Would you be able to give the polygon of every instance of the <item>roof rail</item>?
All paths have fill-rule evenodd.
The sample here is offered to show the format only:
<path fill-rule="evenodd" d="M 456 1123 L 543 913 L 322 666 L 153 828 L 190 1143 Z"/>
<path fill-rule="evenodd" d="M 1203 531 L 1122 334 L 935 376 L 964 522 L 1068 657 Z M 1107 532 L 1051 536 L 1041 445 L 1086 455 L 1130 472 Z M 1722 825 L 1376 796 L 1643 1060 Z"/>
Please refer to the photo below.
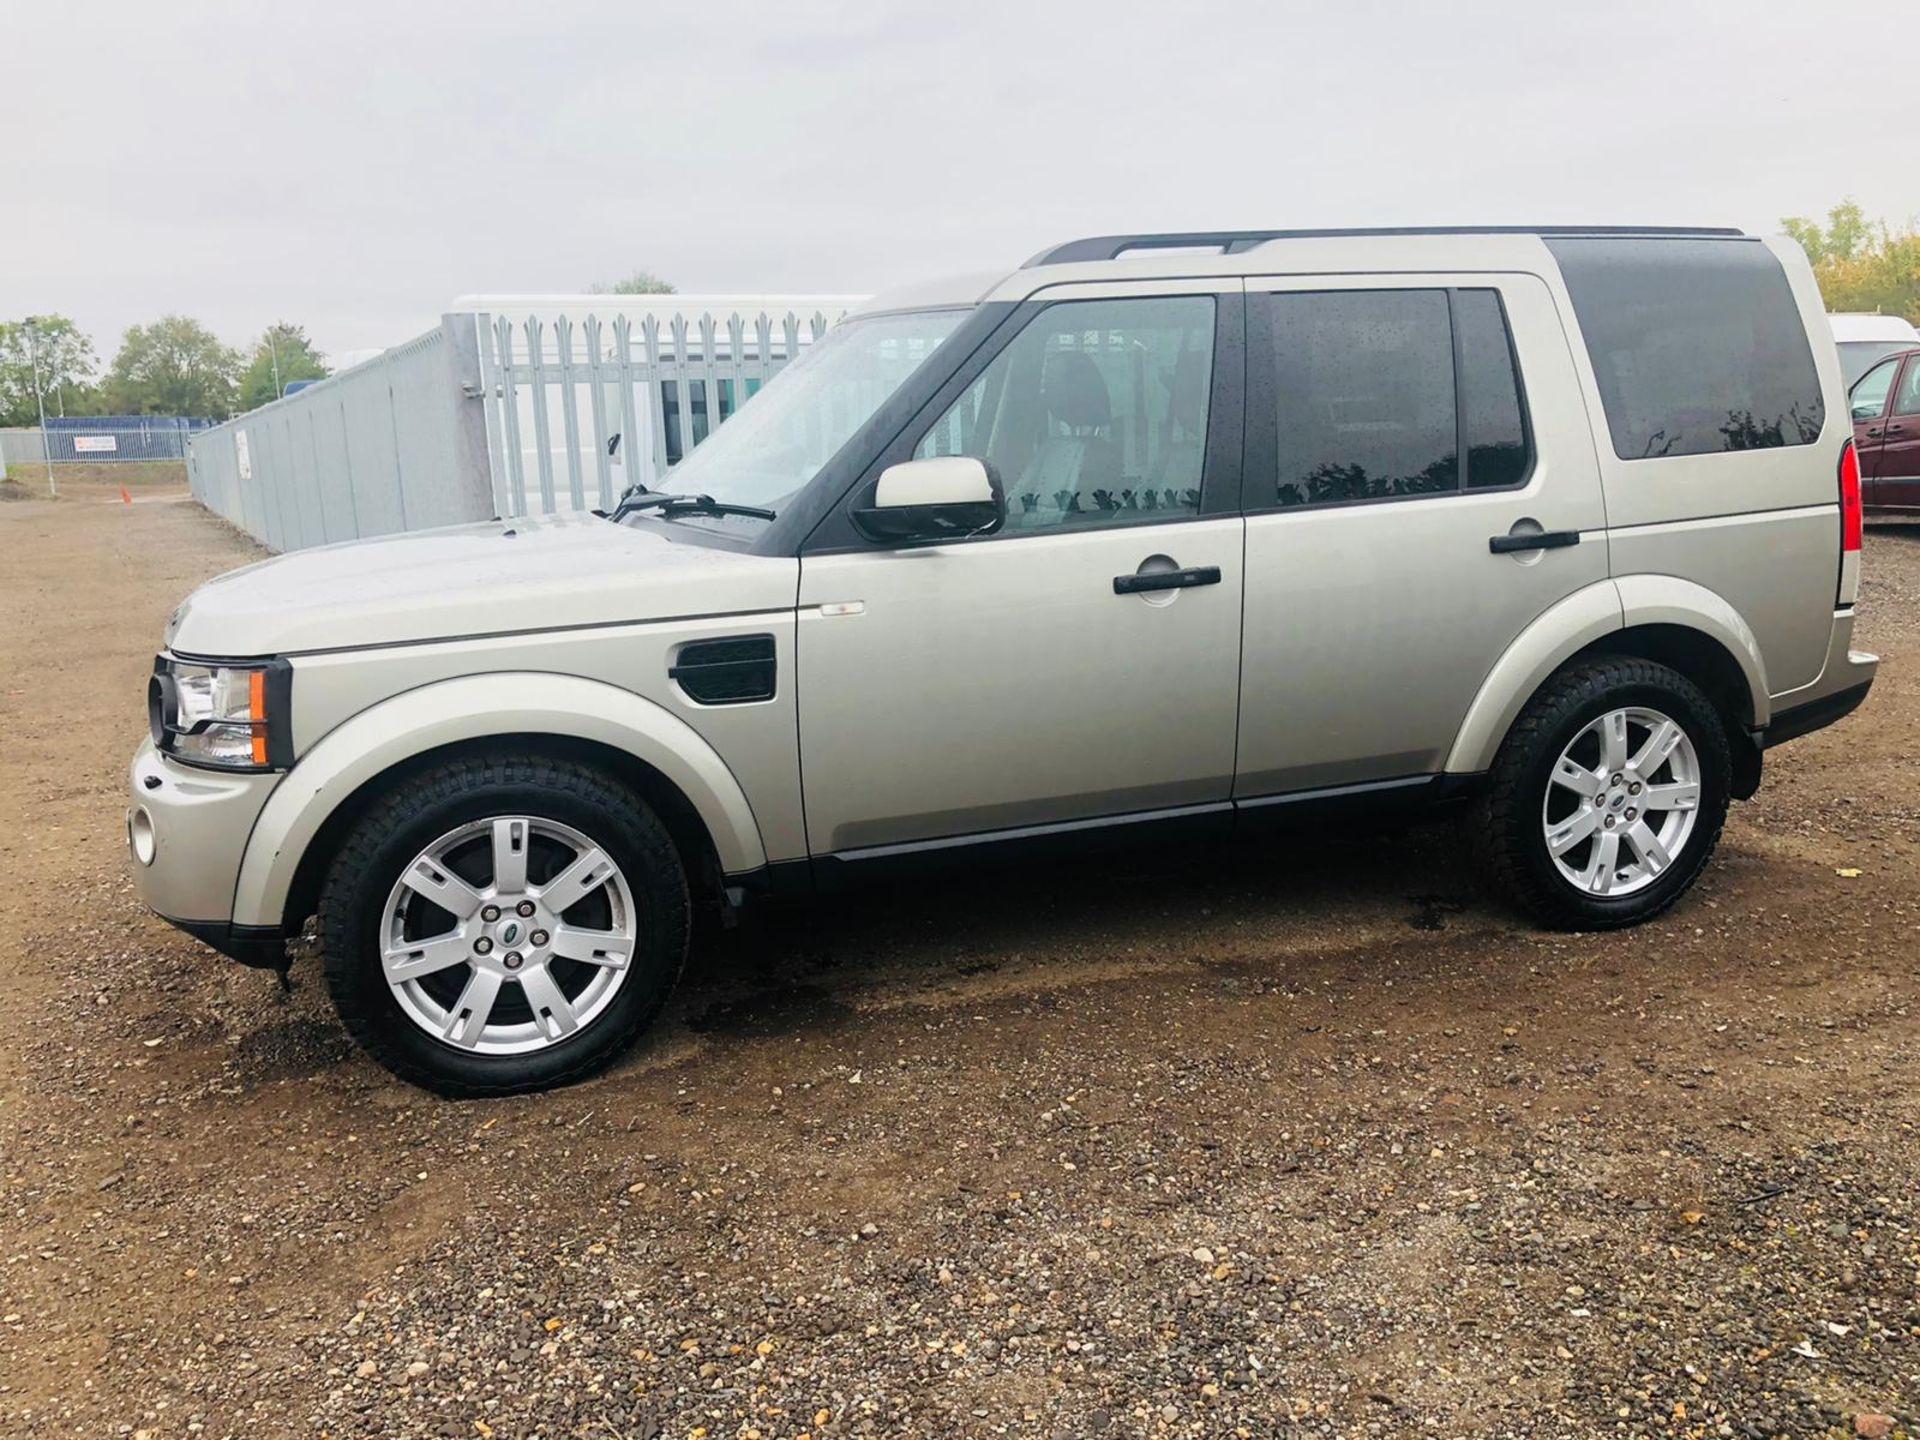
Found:
<path fill-rule="evenodd" d="M 1543 236 L 1599 236 L 1745 238 L 1744 232 L 1734 228 L 1649 226 L 1497 225 L 1493 226 L 1443 226 L 1144 233 L 1090 237 L 1065 242 L 1043 250 L 1025 262 L 1022 268 L 1079 262 L 1113 260 L 1127 251 L 1216 247 L 1223 254 L 1237 254 L 1278 239 L 1509 234 Z"/>

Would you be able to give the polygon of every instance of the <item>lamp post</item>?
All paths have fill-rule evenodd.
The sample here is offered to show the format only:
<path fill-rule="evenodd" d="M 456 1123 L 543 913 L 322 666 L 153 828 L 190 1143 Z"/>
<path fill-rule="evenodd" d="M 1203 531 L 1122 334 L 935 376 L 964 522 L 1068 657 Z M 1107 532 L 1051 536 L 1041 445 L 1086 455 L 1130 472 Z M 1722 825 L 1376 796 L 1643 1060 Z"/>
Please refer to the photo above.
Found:
<path fill-rule="evenodd" d="M 57 499 L 58 493 L 51 457 L 50 438 L 47 427 L 38 351 L 38 317 L 28 316 L 26 322 L 29 353 L 32 367 L 37 410 L 50 496 Z"/>

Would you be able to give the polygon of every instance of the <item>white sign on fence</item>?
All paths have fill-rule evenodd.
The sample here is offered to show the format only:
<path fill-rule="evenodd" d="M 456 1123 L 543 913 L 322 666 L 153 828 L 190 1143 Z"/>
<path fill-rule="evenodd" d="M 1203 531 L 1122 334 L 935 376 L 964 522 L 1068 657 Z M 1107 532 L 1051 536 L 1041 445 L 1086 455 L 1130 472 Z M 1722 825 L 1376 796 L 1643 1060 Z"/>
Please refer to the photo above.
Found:
<path fill-rule="evenodd" d="M 241 480 L 251 480 L 253 476 L 247 433 L 243 430 L 235 430 L 234 435 L 236 461 L 238 476 Z"/>
<path fill-rule="evenodd" d="M 73 448 L 76 453 L 117 453 L 117 437 L 110 435 L 73 435 Z"/>

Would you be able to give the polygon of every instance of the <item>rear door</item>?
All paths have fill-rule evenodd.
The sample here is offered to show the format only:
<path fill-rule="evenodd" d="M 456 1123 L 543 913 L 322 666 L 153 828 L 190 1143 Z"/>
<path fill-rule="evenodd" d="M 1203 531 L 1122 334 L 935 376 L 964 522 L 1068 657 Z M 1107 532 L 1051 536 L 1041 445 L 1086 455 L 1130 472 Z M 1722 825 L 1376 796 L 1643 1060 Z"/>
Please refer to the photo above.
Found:
<path fill-rule="evenodd" d="M 1866 503 L 1879 508 L 1904 512 L 1920 512 L 1920 352 L 1908 352 L 1900 378 L 1893 388 L 1888 412 L 1884 418 L 1876 471 Z"/>
<path fill-rule="evenodd" d="M 1236 799 L 1246 801 L 1437 773 L 1483 679 L 1514 638 L 1555 601 L 1608 575 L 1608 548 L 1594 443 L 1553 299 L 1542 279 L 1524 273 L 1249 278 L 1246 612 Z"/>
<path fill-rule="evenodd" d="M 1875 365 L 1853 385 L 1850 394 L 1851 416 L 1863 484 L 1863 500 L 1868 506 L 1876 503 L 1875 485 L 1885 431 L 1886 415 L 1901 366 L 1901 357 L 1894 356 Z"/>

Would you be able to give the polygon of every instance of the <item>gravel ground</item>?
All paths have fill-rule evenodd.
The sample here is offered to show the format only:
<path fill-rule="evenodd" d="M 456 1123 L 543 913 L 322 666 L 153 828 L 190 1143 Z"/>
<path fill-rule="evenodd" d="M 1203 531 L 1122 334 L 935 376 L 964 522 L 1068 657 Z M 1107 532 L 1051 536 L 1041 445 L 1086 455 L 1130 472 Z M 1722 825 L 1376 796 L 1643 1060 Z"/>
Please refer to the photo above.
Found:
<path fill-rule="evenodd" d="M 1861 642 L 1886 654 L 1879 686 L 1857 717 L 1774 754 L 1761 797 L 1736 809 L 1717 861 L 1676 913 L 1625 936 L 1542 935 L 1477 897 L 1446 829 L 962 881 L 768 916 L 703 953 L 661 1025 L 608 1077 L 561 1094 L 481 1104 L 446 1103 L 394 1083 L 348 1047 L 311 972 L 287 995 L 142 913 L 123 865 L 123 766 L 143 727 L 141 688 L 165 613 L 192 584 L 256 552 L 190 503 L 76 483 L 60 499 L 0 506 L 1 720 L 10 743 L 0 795 L 0 961 L 11 1001 L 0 1014 L 0 1434 L 15 1436 L 653 1437 L 1857 1435 L 1920 1428 L 1920 1100 L 1916 1100 L 1920 933 L 1919 529 L 1870 533 Z"/>

